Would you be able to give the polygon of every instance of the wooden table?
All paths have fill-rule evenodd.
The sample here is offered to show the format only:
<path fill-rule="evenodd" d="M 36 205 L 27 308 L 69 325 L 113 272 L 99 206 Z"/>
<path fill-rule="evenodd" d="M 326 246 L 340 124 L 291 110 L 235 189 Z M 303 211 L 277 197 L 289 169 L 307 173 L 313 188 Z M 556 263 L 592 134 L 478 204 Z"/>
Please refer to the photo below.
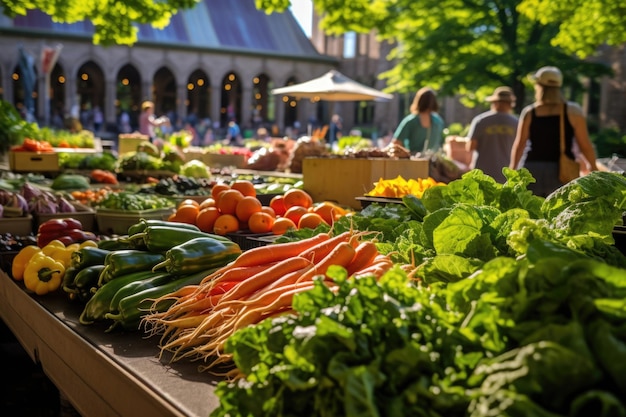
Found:
<path fill-rule="evenodd" d="M 147 338 L 140 332 L 118 332 L 106 333 L 107 325 L 103 323 L 90 326 L 82 325 L 77 321 L 83 307 L 79 304 L 74 304 L 62 293 L 37 296 L 29 294 L 20 283 L 14 281 L 4 272 L 0 270 L 0 317 L 12 331 L 35 363 L 40 363 L 44 372 L 83 417 L 96 416 L 199 416 L 206 417 L 220 404 L 213 390 L 219 379 L 197 371 L 197 363 L 187 362 L 170 364 L 165 358 L 159 360 L 158 337 Z"/>

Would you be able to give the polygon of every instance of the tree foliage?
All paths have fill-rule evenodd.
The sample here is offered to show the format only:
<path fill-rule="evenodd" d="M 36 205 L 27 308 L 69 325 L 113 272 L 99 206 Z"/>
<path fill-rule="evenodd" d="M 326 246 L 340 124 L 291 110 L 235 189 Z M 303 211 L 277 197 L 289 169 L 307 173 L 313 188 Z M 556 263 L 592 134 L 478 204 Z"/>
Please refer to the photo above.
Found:
<path fill-rule="evenodd" d="M 461 94 L 466 104 L 480 102 L 499 85 L 510 85 L 518 96 L 518 108 L 524 104 L 528 75 L 543 65 L 554 65 L 562 69 L 566 84 L 580 89 L 580 76 L 596 77 L 611 72 L 605 65 L 584 60 L 554 43 L 562 29 L 557 23 L 522 14 L 521 3 L 540 0 L 352 0 L 314 0 L 315 11 L 322 17 L 320 25 L 327 34 L 336 35 L 351 31 L 363 33 L 375 30 L 383 41 L 392 42 L 395 46 L 388 58 L 397 63 L 394 67 L 380 76 L 387 79 L 388 91 L 409 92 L 428 84 L 445 95 Z M 270 12 L 284 10 L 289 4 L 289 0 L 256 0 L 256 6 Z"/>
<path fill-rule="evenodd" d="M 93 22 L 94 30 L 93 43 L 105 46 L 117 44 L 133 45 L 136 41 L 138 29 L 135 24 L 150 24 L 158 28 L 165 28 L 169 23 L 171 18 L 180 9 L 193 8 L 199 0 L 100 0 L 0 0 L 4 14 L 10 17 L 25 15 L 30 10 L 39 10 L 52 17 L 55 22 L 66 23 L 74 23 L 86 20 Z"/>
<path fill-rule="evenodd" d="M 594 54 L 598 46 L 604 44 L 616 46 L 626 43 L 626 3 L 622 0 L 572 0 L 564 1 L 542 0 L 524 0 L 520 5 L 520 11 L 533 19 L 537 19 L 545 24 L 560 23 L 560 30 L 554 38 L 553 43 L 578 56 L 584 58 Z"/>

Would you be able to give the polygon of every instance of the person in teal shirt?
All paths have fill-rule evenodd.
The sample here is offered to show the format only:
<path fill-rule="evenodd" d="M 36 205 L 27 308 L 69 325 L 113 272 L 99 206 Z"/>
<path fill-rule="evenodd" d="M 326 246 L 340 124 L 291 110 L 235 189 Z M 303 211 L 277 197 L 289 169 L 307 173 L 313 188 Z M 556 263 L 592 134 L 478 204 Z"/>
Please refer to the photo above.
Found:
<path fill-rule="evenodd" d="M 412 154 L 419 153 L 423 153 L 427 151 L 437 151 L 441 149 L 443 145 L 443 139 L 444 121 L 438 113 L 439 107 L 434 90 L 428 87 L 422 87 L 416 94 L 410 108 L 410 114 L 404 117 L 396 129 L 393 136 L 393 143 L 403 146 L 409 150 Z"/>

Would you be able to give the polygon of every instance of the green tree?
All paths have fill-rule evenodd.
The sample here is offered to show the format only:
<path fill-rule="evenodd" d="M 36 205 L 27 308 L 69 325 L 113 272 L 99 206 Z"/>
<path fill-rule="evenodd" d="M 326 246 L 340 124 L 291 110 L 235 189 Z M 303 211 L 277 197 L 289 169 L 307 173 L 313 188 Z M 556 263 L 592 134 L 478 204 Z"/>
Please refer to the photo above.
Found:
<path fill-rule="evenodd" d="M 106 46 L 116 44 L 132 45 L 136 42 L 138 29 L 135 23 L 150 24 L 158 28 L 165 28 L 169 23 L 171 17 L 180 9 L 193 8 L 199 0 L 97 0 L 91 1 L 79 0 L 0 0 L 0 4 L 5 15 L 12 17 L 19 15 L 25 15 L 28 10 L 39 10 L 51 16 L 55 22 L 72 23 L 88 20 L 93 23 L 95 31 L 92 43 Z"/>
<path fill-rule="evenodd" d="M 314 7 L 321 18 L 321 27 L 328 34 L 340 34 L 350 31 L 365 33 L 375 29 L 382 40 L 391 42 L 395 45 L 389 57 L 397 63 L 392 69 L 380 75 L 387 80 L 389 91 L 409 92 L 428 85 L 441 91 L 443 95 L 461 94 L 468 105 L 480 102 L 499 85 L 510 85 L 518 98 L 518 110 L 524 105 L 528 74 L 545 65 L 556 65 L 563 71 L 565 83 L 575 92 L 581 89 L 581 76 L 596 77 L 610 73 L 610 69 L 604 64 L 587 61 L 552 43 L 560 32 L 559 23 L 543 22 L 521 13 L 522 0 L 352 0 L 314 0 Z M 257 7 L 270 12 L 281 11 L 289 6 L 289 0 L 256 0 Z"/>
<path fill-rule="evenodd" d="M 560 25 L 560 30 L 554 38 L 553 43 L 582 58 L 593 55 L 599 46 L 606 43 L 607 45 L 616 46 L 626 43 L 626 3 L 622 0 L 572 0 L 564 1 L 542 0 L 524 0 L 520 5 L 520 11 L 531 18 L 536 19 L 545 24 L 551 24 L 556 23 Z"/>

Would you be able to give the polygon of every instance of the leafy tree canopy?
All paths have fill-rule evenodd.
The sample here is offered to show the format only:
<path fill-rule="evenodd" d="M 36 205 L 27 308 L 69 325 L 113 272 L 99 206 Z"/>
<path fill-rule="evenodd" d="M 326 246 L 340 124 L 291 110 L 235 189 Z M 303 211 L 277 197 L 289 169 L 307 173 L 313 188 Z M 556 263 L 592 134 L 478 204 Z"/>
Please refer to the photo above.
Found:
<path fill-rule="evenodd" d="M 582 58 L 593 55 L 598 46 L 604 44 L 615 46 L 626 43 L 626 3 L 622 0 L 572 0 L 564 1 L 542 0 L 524 0 L 520 5 L 519 10 L 532 19 L 536 19 L 545 24 L 560 23 L 560 30 L 553 39 L 553 43 Z"/>
<path fill-rule="evenodd" d="M 5 15 L 12 17 L 19 15 L 25 15 L 28 10 L 39 10 L 51 16 L 55 22 L 72 23 L 88 20 L 93 23 L 95 31 L 92 43 L 105 46 L 117 44 L 131 45 L 136 42 L 138 28 L 133 23 L 150 24 L 158 28 L 165 28 L 169 23 L 171 17 L 180 9 L 193 8 L 199 0 L 161 0 L 157 1 L 149 0 L 59 0 L 0 0 L 0 4 Z"/>
<path fill-rule="evenodd" d="M 394 68 L 380 75 L 388 80 L 389 91 L 406 92 L 413 91 L 427 84 L 445 94 L 461 94 L 468 105 L 480 102 L 499 85 L 512 86 L 518 98 L 518 107 L 523 106 L 528 74 L 545 65 L 555 65 L 563 71 L 565 82 L 576 90 L 580 85 L 580 76 L 595 77 L 611 73 L 606 65 L 582 59 L 582 49 L 577 49 L 578 56 L 565 48 L 569 43 L 556 43 L 566 35 L 558 21 L 570 3 L 544 0 L 354 0 L 314 0 L 314 7 L 322 18 L 320 24 L 325 33 L 338 35 L 350 31 L 365 33 L 375 29 L 382 40 L 392 42 L 395 46 L 388 58 L 397 62 Z M 280 12 L 289 6 L 289 0 L 256 0 L 256 6 L 269 12 Z M 528 5 L 553 10 L 553 20 L 532 14 Z M 601 43 L 602 35 L 597 35 L 595 46 Z M 594 0 L 598 3 L 610 0 Z M 573 4 L 583 4 L 577 0 Z M 594 27 L 589 23 L 589 31 Z"/>

